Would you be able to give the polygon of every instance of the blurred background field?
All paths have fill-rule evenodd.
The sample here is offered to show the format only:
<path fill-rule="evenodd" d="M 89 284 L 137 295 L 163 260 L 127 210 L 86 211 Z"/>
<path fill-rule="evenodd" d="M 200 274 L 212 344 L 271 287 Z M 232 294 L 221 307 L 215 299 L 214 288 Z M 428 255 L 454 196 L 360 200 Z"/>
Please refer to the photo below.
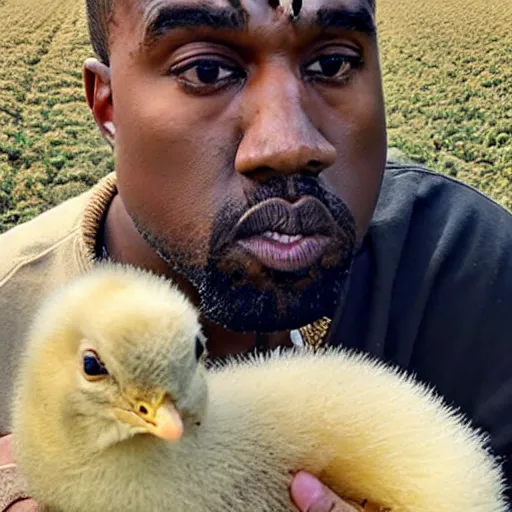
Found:
<path fill-rule="evenodd" d="M 387 106 L 390 153 L 400 159 L 411 160 L 461 180 L 483 191 L 506 208 L 512 211 L 512 1 L 463 0 L 377 0 L 380 46 Z M 100 137 L 85 103 L 81 68 L 83 60 L 92 55 L 88 40 L 82 0 L 0 0 L 0 213 L 0 233 L 87 189 L 113 168 L 111 150 Z"/>

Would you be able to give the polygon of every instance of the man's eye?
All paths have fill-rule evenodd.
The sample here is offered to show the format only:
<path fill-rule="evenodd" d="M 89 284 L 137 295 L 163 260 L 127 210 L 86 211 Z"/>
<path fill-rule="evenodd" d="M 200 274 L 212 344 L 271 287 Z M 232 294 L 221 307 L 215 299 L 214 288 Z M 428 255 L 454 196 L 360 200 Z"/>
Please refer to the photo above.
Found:
<path fill-rule="evenodd" d="M 171 74 L 177 77 L 180 83 L 193 89 L 219 89 L 233 82 L 243 78 L 244 73 L 239 70 L 224 65 L 217 61 L 209 59 L 197 60 L 186 65 L 171 70 Z"/>
<path fill-rule="evenodd" d="M 304 69 L 309 78 L 317 79 L 322 79 L 338 81 L 343 81 L 349 78 L 351 71 L 360 68 L 362 65 L 362 61 L 359 57 L 338 55 L 325 55 L 312 62 Z"/>

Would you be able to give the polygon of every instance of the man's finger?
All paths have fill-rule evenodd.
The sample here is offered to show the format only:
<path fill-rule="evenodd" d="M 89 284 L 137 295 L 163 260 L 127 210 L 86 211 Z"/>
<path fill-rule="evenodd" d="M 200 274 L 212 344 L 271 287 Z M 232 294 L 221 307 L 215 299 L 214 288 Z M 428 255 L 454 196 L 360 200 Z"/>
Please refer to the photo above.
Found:
<path fill-rule="evenodd" d="M 10 444 L 11 444 L 12 435 L 8 435 L 6 436 L 0 437 L 0 466 L 1 466 L 13 463 L 13 458 Z"/>
<path fill-rule="evenodd" d="M 294 502 L 301 512 L 356 512 L 358 509 L 347 503 L 335 494 L 317 479 L 307 472 L 301 471 L 294 477 L 291 487 L 291 494 Z"/>
<path fill-rule="evenodd" d="M 43 509 L 40 507 L 38 505 L 34 500 L 30 499 L 25 499 L 17 502 L 12 505 L 8 508 L 6 512 L 42 512 Z"/>

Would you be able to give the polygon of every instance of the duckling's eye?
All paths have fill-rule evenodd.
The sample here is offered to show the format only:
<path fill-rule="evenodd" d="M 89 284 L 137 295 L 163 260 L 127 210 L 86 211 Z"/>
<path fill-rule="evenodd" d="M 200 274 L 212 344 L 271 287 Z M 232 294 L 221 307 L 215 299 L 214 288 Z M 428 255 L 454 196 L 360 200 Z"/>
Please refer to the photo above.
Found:
<path fill-rule="evenodd" d="M 205 349 L 205 346 L 203 341 L 198 337 L 196 337 L 195 344 L 195 356 L 197 361 L 199 361 L 204 353 Z"/>
<path fill-rule="evenodd" d="M 83 356 L 83 370 L 85 375 L 93 380 L 101 378 L 109 373 L 100 361 L 98 357 L 95 353 L 91 351 L 86 351 Z"/>

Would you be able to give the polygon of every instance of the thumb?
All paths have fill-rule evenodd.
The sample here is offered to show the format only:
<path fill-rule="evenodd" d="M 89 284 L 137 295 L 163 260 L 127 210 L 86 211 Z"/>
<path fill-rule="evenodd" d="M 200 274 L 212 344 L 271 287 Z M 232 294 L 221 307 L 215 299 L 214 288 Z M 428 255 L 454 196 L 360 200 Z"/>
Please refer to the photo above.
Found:
<path fill-rule="evenodd" d="M 302 471 L 297 473 L 292 482 L 291 489 L 292 499 L 301 512 L 353 512 L 358 510 L 340 498 L 313 476 L 306 472 Z"/>

